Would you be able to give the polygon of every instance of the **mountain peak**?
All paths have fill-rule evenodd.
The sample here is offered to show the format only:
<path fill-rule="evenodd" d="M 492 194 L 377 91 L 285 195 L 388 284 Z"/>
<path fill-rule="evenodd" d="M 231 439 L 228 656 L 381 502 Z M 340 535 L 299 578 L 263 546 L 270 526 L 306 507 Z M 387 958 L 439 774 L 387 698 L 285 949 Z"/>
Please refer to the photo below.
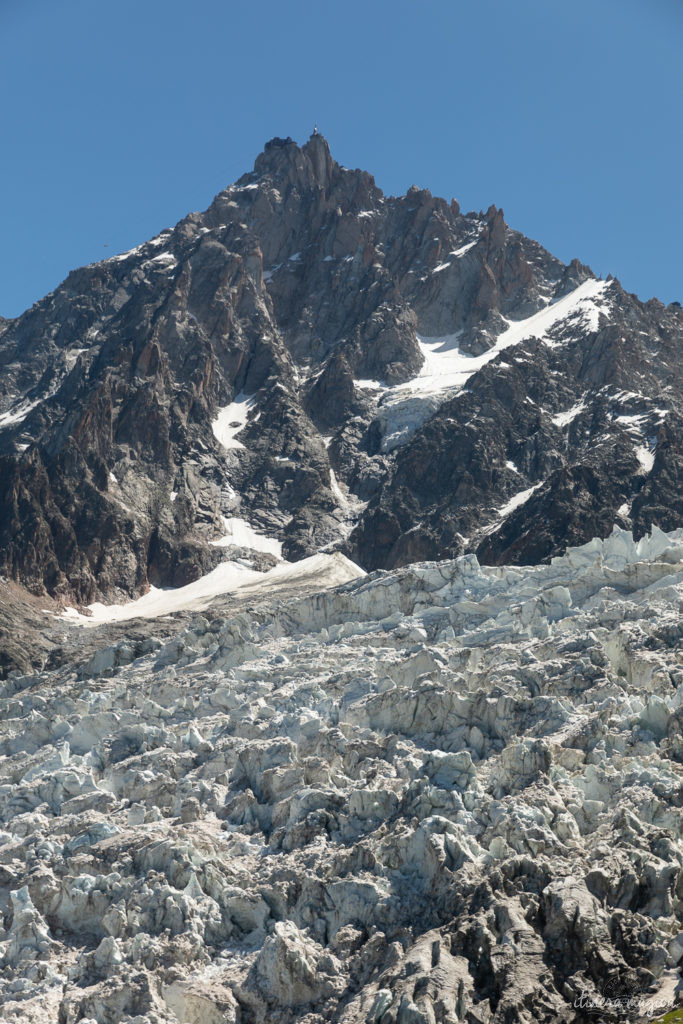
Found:
<path fill-rule="evenodd" d="M 269 176 L 278 181 L 286 181 L 293 185 L 315 186 L 326 188 L 330 185 L 335 164 L 331 156 L 328 143 L 324 137 L 316 131 L 301 148 L 291 137 L 274 137 L 266 143 L 263 151 L 256 159 L 253 172 L 259 177 Z"/>
<path fill-rule="evenodd" d="M 567 265 L 507 225 L 499 208 L 468 215 L 423 188 L 397 199 L 385 197 L 365 170 L 345 170 L 333 160 L 326 139 L 316 131 L 301 145 L 289 137 L 269 140 L 251 172 L 218 195 L 210 207 L 131 251 L 74 272 L 60 288 L 18 319 L 0 328 L 0 573 L 80 603 L 140 593 L 146 586 L 182 586 L 213 569 L 229 549 L 256 550 L 257 566 L 276 549 L 291 561 L 334 546 L 370 570 L 475 552 L 488 561 L 538 562 L 622 523 L 642 535 L 653 523 L 670 530 L 683 522 L 679 478 L 683 397 L 677 356 L 682 336 L 679 312 L 643 304 L 600 281 L 577 261 Z M 225 534 L 225 519 L 246 523 L 250 531 Z"/>

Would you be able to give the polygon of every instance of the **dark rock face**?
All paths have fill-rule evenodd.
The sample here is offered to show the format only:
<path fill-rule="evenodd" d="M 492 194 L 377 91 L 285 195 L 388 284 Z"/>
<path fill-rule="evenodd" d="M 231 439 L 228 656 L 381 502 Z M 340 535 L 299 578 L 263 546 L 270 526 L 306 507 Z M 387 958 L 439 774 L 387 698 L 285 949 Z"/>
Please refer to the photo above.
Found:
<path fill-rule="evenodd" d="M 238 516 L 283 542 L 283 555 L 293 560 L 326 546 L 339 547 L 369 570 L 475 550 L 484 562 L 536 562 L 621 524 L 642 535 L 653 523 L 670 530 L 682 524 L 680 357 L 683 321 L 680 307 L 641 302 L 575 261 L 566 267 L 533 241 L 508 228 L 499 209 L 464 216 L 458 207 L 415 187 L 402 197 L 384 197 L 369 174 L 340 167 L 317 134 L 301 148 L 290 139 L 271 139 L 249 173 L 217 196 L 211 206 L 128 253 L 76 271 L 54 292 L 17 319 L 0 323 L 0 571 L 34 589 L 81 603 L 185 583 L 210 570 L 226 552 L 208 543 L 222 534 L 221 516 Z M 220 411 L 242 395 L 253 396 L 245 424 L 227 450 L 211 428 Z M 429 359 L 454 350 L 460 376 L 443 367 L 432 375 Z"/>

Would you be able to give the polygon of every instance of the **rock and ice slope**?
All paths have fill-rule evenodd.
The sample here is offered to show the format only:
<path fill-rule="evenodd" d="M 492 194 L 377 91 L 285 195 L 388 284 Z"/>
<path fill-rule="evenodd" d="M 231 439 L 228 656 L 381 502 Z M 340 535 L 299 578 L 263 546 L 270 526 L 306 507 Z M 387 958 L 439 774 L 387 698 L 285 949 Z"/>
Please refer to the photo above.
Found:
<path fill-rule="evenodd" d="M 0 574 L 69 604 L 129 600 L 152 588 L 180 588 L 206 575 L 224 558 L 225 518 L 246 524 L 248 538 L 267 536 L 288 561 L 338 549 L 368 571 L 475 552 L 482 563 L 536 563 L 620 525 L 641 536 L 654 524 L 668 530 L 683 526 L 683 442 L 682 309 L 628 295 L 615 279 L 602 281 L 576 260 L 567 265 L 505 223 L 501 209 L 470 213 L 417 187 L 398 197 L 385 196 L 369 174 L 337 165 L 321 135 L 299 146 L 290 139 L 271 139 L 249 173 L 217 195 L 210 206 L 127 253 L 75 271 L 53 292 L 16 320 L 0 322 Z M 517 494 L 531 495 L 504 514 Z M 0 663 L 10 660 L 0 636 Z"/>
<path fill-rule="evenodd" d="M 19 1024 L 200 1024 L 274 1022 L 409 1024 L 563 1021 L 579 1019 L 576 1000 L 674 992 L 683 946 L 683 850 L 681 846 L 683 530 L 634 541 L 619 531 L 543 566 L 482 568 L 473 556 L 372 574 L 330 589 L 283 596 L 272 582 L 253 594 L 221 599 L 161 640 L 154 620 L 141 621 L 113 646 L 97 631 L 59 623 L 85 639 L 80 663 L 31 676 L 13 676 L 3 684 L 0 809 L 0 896 L 5 930 L 0 935 L 0 1019 Z"/>

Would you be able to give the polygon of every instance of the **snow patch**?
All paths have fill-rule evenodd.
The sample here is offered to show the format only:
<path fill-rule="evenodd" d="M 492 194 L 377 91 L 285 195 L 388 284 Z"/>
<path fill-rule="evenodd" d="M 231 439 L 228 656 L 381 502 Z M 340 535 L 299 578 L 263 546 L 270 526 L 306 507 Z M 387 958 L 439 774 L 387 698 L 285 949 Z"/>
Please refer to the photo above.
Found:
<path fill-rule="evenodd" d="M 534 493 L 537 490 L 543 485 L 543 481 L 538 483 L 515 494 L 504 504 L 497 510 L 493 522 L 482 530 L 482 536 L 487 536 L 496 533 L 502 526 L 506 518 L 510 516 L 514 511 L 524 505 Z"/>
<path fill-rule="evenodd" d="M 54 396 L 59 389 L 60 383 L 59 381 L 46 394 L 39 398 L 32 401 L 23 400 L 12 409 L 0 414 L 0 431 L 23 421 L 29 414 L 34 409 Z"/>
<path fill-rule="evenodd" d="M 282 557 L 282 542 L 278 540 L 259 533 L 245 520 L 240 518 L 220 516 L 226 531 L 225 536 L 210 542 L 212 546 L 221 547 L 236 546 L 250 548 L 254 550 L 275 555 L 278 559 Z"/>
<path fill-rule="evenodd" d="M 247 395 L 240 393 L 229 405 L 218 410 L 218 414 L 212 422 L 212 428 L 215 438 L 227 449 L 244 449 L 244 445 L 236 439 L 236 435 L 246 426 L 249 413 L 256 403 L 256 397 L 252 395 Z"/>
<path fill-rule="evenodd" d="M 334 470 L 330 467 L 330 487 L 333 494 L 342 509 L 348 507 L 348 500 L 341 490 L 338 483 Z"/>
<path fill-rule="evenodd" d="M 166 252 L 158 255 L 146 261 L 142 264 L 143 268 L 148 267 L 168 269 L 171 269 L 177 266 L 177 259 L 172 253 Z"/>
<path fill-rule="evenodd" d="M 477 243 L 478 239 L 477 239 L 464 245 L 456 250 L 449 253 L 449 255 L 456 258 L 460 258 L 473 248 Z"/>
<path fill-rule="evenodd" d="M 590 330 L 597 330 L 600 313 L 608 313 L 608 306 L 599 304 L 597 300 L 604 296 L 605 291 L 611 286 L 611 282 L 589 279 L 565 296 L 524 320 L 517 322 L 507 321 L 511 325 L 497 340 L 496 347 L 505 347 L 531 337 L 538 337 L 551 347 L 554 343 L 546 335 L 556 324 L 564 320 L 583 320 Z"/>
<path fill-rule="evenodd" d="M 156 237 L 133 248 L 121 254 L 107 258 L 102 262 L 106 263 L 111 262 L 120 262 L 128 260 L 129 258 L 138 254 L 149 247 L 156 248 L 165 243 L 173 232 L 169 229 L 161 233 Z"/>
<path fill-rule="evenodd" d="M 503 519 L 507 517 L 514 511 L 528 501 L 532 494 L 542 486 L 543 480 L 541 482 L 517 493 L 502 506 L 499 509 L 497 515 L 499 519 Z"/>
<path fill-rule="evenodd" d="M 89 350 L 86 348 L 76 348 L 65 352 L 65 364 L 67 371 L 70 371 L 76 363 L 79 356 Z"/>
<path fill-rule="evenodd" d="M 589 279 L 582 283 L 577 289 L 536 315 L 541 316 L 546 312 L 555 309 L 568 300 L 572 300 L 562 318 L 581 324 L 582 328 L 591 332 L 595 332 L 599 329 L 600 315 L 609 316 L 610 309 L 605 292 L 611 287 L 612 282 Z M 555 347 L 558 343 L 544 336 L 545 343 L 550 347 Z"/>
<path fill-rule="evenodd" d="M 552 421 L 556 426 L 561 427 L 567 426 L 570 423 L 587 407 L 582 399 L 580 402 L 564 412 L 555 415 L 551 417 Z"/>
<path fill-rule="evenodd" d="M 153 587 L 142 597 L 122 605 L 107 606 L 97 601 L 89 606 L 90 616 L 83 615 L 73 608 L 67 608 L 62 617 L 73 619 L 85 625 L 92 626 L 107 622 L 122 621 L 138 617 L 152 618 L 173 613 L 185 609 L 205 607 L 211 599 L 220 594 L 234 591 L 244 584 L 257 578 L 261 574 L 235 562 L 225 562 L 204 577 L 183 587 L 174 589 L 161 589 Z"/>
<path fill-rule="evenodd" d="M 14 408 L 4 413 L 0 414 L 0 430 L 21 422 L 26 418 L 31 411 L 39 405 L 41 400 L 37 400 L 29 403 L 22 403 Z"/>
<path fill-rule="evenodd" d="M 330 555 L 320 553 L 295 563 L 284 562 L 265 573 L 260 573 L 235 562 L 226 562 L 198 580 L 180 588 L 164 590 L 153 587 L 142 597 L 122 605 L 107 606 L 97 601 L 88 607 L 90 615 L 81 614 L 74 608 L 68 608 L 59 616 L 91 628 L 103 623 L 139 618 L 154 618 L 185 610 L 202 611 L 216 598 L 227 593 L 269 593 L 288 586 L 301 586 L 314 583 L 322 588 L 332 587 L 366 575 L 363 569 L 338 552 Z"/>
<path fill-rule="evenodd" d="M 654 462 L 654 452 L 651 451 L 647 445 L 640 445 L 635 448 L 635 454 L 645 475 L 649 474 L 653 468 Z"/>
<path fill-rule="evenodd" d="M 615 422 L 625 425 L 628 430 L 636 429 L 639 432 L 643 424 L 648 418 L 648 414 L 634 414 L 632 415 L 620 415 L 615 417 Z"/>

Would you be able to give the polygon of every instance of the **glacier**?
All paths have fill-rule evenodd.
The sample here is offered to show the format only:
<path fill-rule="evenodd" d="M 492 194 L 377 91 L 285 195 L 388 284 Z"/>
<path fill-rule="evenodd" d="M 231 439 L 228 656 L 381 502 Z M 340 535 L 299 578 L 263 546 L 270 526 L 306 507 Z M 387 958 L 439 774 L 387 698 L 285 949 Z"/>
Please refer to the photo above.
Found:
<path fill-rule="evenodd" d="M 671 1006 L 683 953 L 681 816 L 683 532 L 654 531 L 640 541 L 617 528 L 607 540 L 594 540 L 545 565 L 482 567 L 474 555 L 343 578 L 352 568 L 323 556 L 256 575 L 232 593 L 203 594 L 201 607 L 118 623 L 58 622 L 80 652 L 52 669 L 3 681 L 0 759 L 0 877 L 7 902 L 0 940 L 0 1003 L 11 1022 L 126 1024 L 371 1021 L 375 1024 L 570 1021 L 608 996 Z"/>

